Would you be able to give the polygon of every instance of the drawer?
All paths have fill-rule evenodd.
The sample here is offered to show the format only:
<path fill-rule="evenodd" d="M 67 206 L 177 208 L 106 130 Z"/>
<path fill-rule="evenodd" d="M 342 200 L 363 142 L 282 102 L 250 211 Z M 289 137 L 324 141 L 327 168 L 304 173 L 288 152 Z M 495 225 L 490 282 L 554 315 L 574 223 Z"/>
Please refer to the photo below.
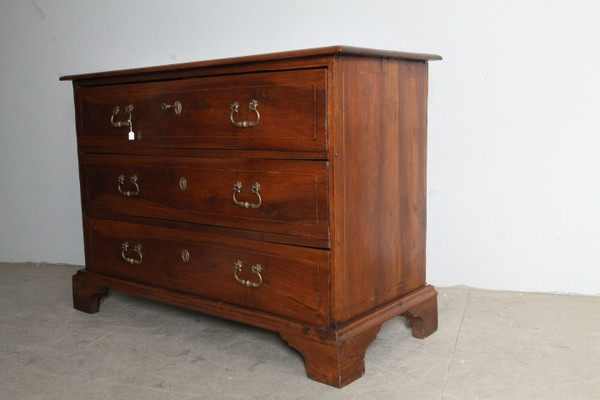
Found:
<path fill-rule="evenodd" d="M 80 159 L 83 203 L 85 212 L 108 214 L 118 214 L 195 223 L 328 240 L 329 235 L 328 221 L 327 180 L 328 163 L 324 161 L 264 160 L 233 160 L 139 156 L 95 155 L 82 155 Z"/>
<path fill-rule="evenodd" d="M 79 121 L 78 132 L 80 145 L 111 146 L 119 150 L 130 146 L 169 148 L 238 149 L 305 151 L 325 151 L 326 144 L 326 69 L 311 69 L 305 70 L 210 77 L 171 81 L 89 87 L 78 87 L 76 91 Z M 133 128 L 135 140 L 129 140 L 130 124 Z"/>
<path fill-rule="evenodd" d="M 327 314 L 328 251 L 219 237 L 163 228 L 98 219 L 85 218 L 85 226 L 87 250 L 86 257 L 86 268 L 91 271 L 115 277 L 192 294 L 268 312 L 303 321 L 322 324 L 326 322 Z"/>

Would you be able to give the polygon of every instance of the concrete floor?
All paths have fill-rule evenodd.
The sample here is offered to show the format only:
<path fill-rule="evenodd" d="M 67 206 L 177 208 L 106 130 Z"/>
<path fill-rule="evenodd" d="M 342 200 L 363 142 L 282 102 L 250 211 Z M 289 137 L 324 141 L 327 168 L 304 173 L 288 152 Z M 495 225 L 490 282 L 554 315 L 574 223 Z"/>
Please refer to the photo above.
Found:
<path fill-rule="evenodd" d="M 561 296 L 482 291 L 464 288 L 439 288 L 439 331 L 425 340 L 414 339 L 400 317 L 386 323 L 366 353 L 366 373 L 361 379 L 340 390 L 306 379 L 302 358 L 274 333 L 210 317 L 113 292 L 102 305 L 100 314 L 88 315 L 72 309 L 70 279 L 77 268 L 66 266 L 0 263 L 0 400 L 38 399 L 51 400 L 87 399 L 161 400 L 178 399 L 491 399 L 600 399 L 600 297 Z"/>

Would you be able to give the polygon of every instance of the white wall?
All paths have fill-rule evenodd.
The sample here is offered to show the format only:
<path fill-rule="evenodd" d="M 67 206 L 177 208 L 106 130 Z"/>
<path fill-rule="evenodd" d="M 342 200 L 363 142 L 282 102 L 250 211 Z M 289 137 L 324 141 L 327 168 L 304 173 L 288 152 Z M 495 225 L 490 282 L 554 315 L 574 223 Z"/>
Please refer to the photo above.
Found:
<path fill-rule="evenodd" d="M 531 291 L 600 294 L 600 29 L 600 2 L 591 0 L 509 1 L 307 0 L 292 2 L 277 0 L 182 1 L 3 0 L 0 4 L 0 261 L 38 261 L 83 264 L 83 255 L 72 94 L 70 84 L 57 81 L 60 75 L 172 63 L 338 44 L 437 53 L 446 59 L 430 64 L 428 281 L 441 286 L 462 284 L 483 288 Z"/>

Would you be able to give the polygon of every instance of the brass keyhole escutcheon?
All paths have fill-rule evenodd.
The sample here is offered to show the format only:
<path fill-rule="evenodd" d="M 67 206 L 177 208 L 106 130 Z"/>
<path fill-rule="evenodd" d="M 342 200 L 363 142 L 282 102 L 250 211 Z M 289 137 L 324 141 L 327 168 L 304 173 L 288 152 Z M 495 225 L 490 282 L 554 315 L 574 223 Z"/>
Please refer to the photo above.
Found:
<path fill-rule="evenodd" d="M 187 188 L 187 181 L 185 177 L 181 177 L 179 180 L 179 186 L 182 191 L 185 191 Z"/>
<path fill-rule="evenodd" d="M 190 259 L 190 254 L 188 250 L 186 249 L 185 249 L 181 251 L 181 256 L 182 260 L 184 263 L 188 263 Z"/>

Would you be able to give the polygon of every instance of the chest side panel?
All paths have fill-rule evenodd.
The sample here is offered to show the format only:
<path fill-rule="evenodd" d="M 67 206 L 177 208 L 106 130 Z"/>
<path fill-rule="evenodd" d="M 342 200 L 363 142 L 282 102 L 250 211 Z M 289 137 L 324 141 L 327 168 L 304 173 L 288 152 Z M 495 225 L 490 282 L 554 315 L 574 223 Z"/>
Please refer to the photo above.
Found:
<path fill-rule="evenodd" d="M 336 93 L 341 101 L 342 122 L 337 124 L 335 144 L 338 157 L 335 161 L 334 176 L 336 214 L 333 223 L 337 233 L 335 264 L 335 293 L 336 321 L 345 321 L 425 285 L 426 161 L 426 117 L 427 63 L 379 59 L 346 58 L 339 65 Z"/>

